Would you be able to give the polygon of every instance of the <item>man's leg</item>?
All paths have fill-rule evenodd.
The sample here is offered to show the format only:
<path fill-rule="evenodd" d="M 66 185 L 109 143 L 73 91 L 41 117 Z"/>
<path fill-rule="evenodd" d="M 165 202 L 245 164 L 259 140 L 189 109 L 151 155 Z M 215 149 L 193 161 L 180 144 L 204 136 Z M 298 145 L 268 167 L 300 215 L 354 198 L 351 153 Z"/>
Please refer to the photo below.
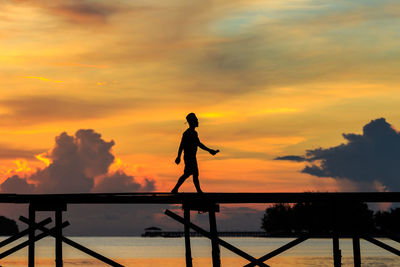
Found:
<path fill-rule="evenodd" d="M 197 160 L 194 160 L 193 163 L 193 167 L 192 165 L 193 171 L 193 182 L 198 193 L 202 193 L 202 191 L 200 187 L 199 180 L 199 172 L 197 162 Z"/>
<path fill-rule="evenodd" d="M 201 190 L 198 177 L 199 175 L 198 173 L 194 173 L 193 176 L 193 182 L 195 186 L 198 193 L 202 193 L 202 190 Z"/>
<path fill-rule="evenodd" d="M 179 188 L 183 183 L 190 175 L 191 174 L 184 173 L 179 179 L 177 183 L 173 189 L 172 189 L 171 193 L 177 193 Z"/>

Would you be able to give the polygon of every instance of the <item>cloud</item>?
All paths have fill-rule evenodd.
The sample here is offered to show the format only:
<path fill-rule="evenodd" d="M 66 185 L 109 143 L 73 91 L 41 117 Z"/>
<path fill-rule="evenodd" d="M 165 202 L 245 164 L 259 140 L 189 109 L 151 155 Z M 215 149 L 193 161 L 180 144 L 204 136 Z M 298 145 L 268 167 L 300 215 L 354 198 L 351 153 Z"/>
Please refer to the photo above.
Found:
<path fill-rule="evenodd" d="M 275 158 L 279 160 L 287 160 L 298 161 L 302 159 L 313 163 L 304 168 L 301 172 L 306 173 L 319 177 L 332 177 L 336 179 L 340 182 L 346 179 L 356 184 L 359 189 L 379 190 L 380 191 L 385 190 L 396 191 L 400 190 L 400 182 L 399 178 L 400 168 L 400 133 L 391 126 L 383 117 L 372 121 L 363 127 L 363 134 L 357 134 L 352 133 L 343 135 L 347 142 L 338 146 L 308 150 L 305 156 L 286 156 Z"/>
<path fill-rule="evenodd" d="M 80 23 L 102 23 L 106 22 L 107 18 L 115 13 L 121 10 L 115 5 L 106 4 L 93 1 L 67 1 L 58 4 L 53 7 L 49 7 L 48 10 L 52 12 L 56 15 L 60 15 L 71 22 Z"/>
<path fill-rule="evenodd" d="M 33 184 L 29 184 L 26 180 L 16 175 L 15 175 L 11 177 L 10 177 L 0 185 L 1 192 L 18 192 L 23 194 L 26 193 L 32 193 L 35 189 Z"/>
<path fill-rule="evenodd" d="M 289 156 L 276 157 L 275 160 L 287 160 L 299 162 L 303 162 L 307 160 L 306 158 L 302 156 L 288 155 Z"/>
<path fill-rule="evenodd" d="M 126 174 L 123 170 L 110 171 L 110 167 L 113 163 L 115 158 L 112 149 L 115 144 L 113 140 L 105 141 L 100 134 L 91 129 L 80 129 L 73 136 L 64 132 L 56 137 L 54 147 L 46 153 L 40 154 L 51 162 L 48 166 L 37 170 L 30 174 L 9 176 L 0 186 L 1 193 L 24 193 L 28 194 L 37 193 L 49 194 L 62 193 L 98 193 L 152 191 L 156 190 L 156 183 L 153 179 L 145 178 L 140 183 L 135 176 Z M 125 235 L 140 234 L 145 226 L 155 224 L 155 214 L 162 213 L 164 206 L 151 205 L 151 207 L 140 205 L 92 205 L 89 210 L 87 205 L 69 205 L 69 211 L 64 215 L 74 225 L 67 229 L 67 233 L 87 235 Z M 19 208 L 11 210 L 4 206 L 3 213 L 14 218 L 26 213 L 26 209 Z M 138 225 L 132 226 L 133 221 L 139 221 Z"/>
<path fill-rule="evenodd" d="M 34 156 L 38 154 L 44 150 L 38 149 L 31 149 L 33 150 L 14 147 L 10 147 L 9 145 L 1 144 L 0 145 L 0 159 L 9 159 L 28 158 L 34 158 Z"/>
<path fill-rule="evenodd" d="M 82 0 L 56 0 L 52 1 L 40 0 L 10 0 L 9 2 L 20 4 L 28 5 L 28 4 L 42 9 L 49 14 L 62 18 L 70 23 L 85 24 L 104 24 L 112 16 L 127 9 L 127 5 L 123 5 L 120 1 L 114 1 L 105 3 L 100 1 Z"/>
<path fill-rule="evenodd" d="M 43 81 L 48 82 L 60 83 L 64 81 L 62 81 L 49 79 L 49 78 L 34 76 L 27 76 L 23 78 L 34 79 L 35 79 Z"/>
<path fill-rule="evenodd" d="M 146 184 L 142 185 L 136 182 L 134 177 L 126 174 L 120 171 L 115 172 L 115 173 L 108 175 L 101 179 L 99 183 L 96 186 L 93 191 L 98 192 L 126 192 L 149 191 L 155 191 L 155 184 L 154 180 L 145 179 L 145 183 Z"/>
<path fill-rule="evenodd" d="M 81 129 L 76 132 L 74 136 L 69 135 L 64 132 L 55 138 L 55 146 L 44 156 L 50 160 L 50 164 L 46 167 L 42 169 L 38 169 L 30 175 L 25 177 L 14 176 L 6 179 L 1 186 L 2 192 L 11 193 L 76 193 L 101 192 L 117 192 L 121 190 L 125 191 L 134 192 L 142 190 L 155 190 L 154 180 L 145 180 L 145 184 L 143 185 L 136 181 L 134 177 L 126 174 L 120 169 L 115 173 L 110 173 L 109 168 L 114 161 L 115 157 L 111 150 L 114 145 L 114 141 L 106 141 L 102 139 L 100 134 L 90 129 Z M 95 179 L 102 179 L 96 188 L 95 184 Z"/>
<path fill-rule="evenodd" d="M 110 115 L 132 107 L 132 105 L 137 107 L 141 102 L 131 99 L 112 99 L 101 101 L 103 100 L 88 100 L 76 97 L 48 95 L 46 96 L 31 96 L 27 95 L 17 97 L 1 99 L 0 102 L 0 106 L 7 111 L 4 113 L 0 114 L 0 126 L 12 126 L 31 125 L 51 122 L 63 120 L 79 120 L 91 118 L 98 118 Z"/>

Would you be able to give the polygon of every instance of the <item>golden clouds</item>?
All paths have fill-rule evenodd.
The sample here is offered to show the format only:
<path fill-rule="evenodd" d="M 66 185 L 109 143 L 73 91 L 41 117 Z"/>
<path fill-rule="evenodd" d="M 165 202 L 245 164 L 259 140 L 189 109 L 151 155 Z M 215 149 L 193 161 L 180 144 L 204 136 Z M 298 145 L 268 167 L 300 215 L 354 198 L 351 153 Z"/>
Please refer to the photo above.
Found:
<path fill-rule="evenodd" d="M 49 166 L 51 162 L 51 160 L 47 157 L 47 153 L 40 153 L 42 154 L 35 155 L 35 158 L 39 160 L 45 164 L 45 166 Z"/>
<path fill-rule="evenodd" d="M 34 79 L 35 79 L 48 82 L 60 83 L 64 81 L 54 80 L 52 80 L 47 78 L 34 76 L 27 76 L 23 78 Z"/>
<path fill-rule="evenodd" d="M 0 99 L 0 104 L 5 110 L 0 116 L 0 128 L 9 126 L 17 128 L 40 124 L 45 125 L 51 122 L 76 121 L 107 117 L 131 108 L 137 108 L 145 103 L 132 99 L 103 99 L 93 100 L 82 98 L 55 95 L 39 96 L 26 95 L 10 98 Z"/>
<path fill-rule="evenodd" d="M 65 66 L 78 67 L 95 68 L 104 69 L 109 67 L 110 66 L 102 65 L 96 65 L 90 64 L 76 63 L 71 62 L 69 63 L 56 63 L 53 65 L 58 66 Z"/>

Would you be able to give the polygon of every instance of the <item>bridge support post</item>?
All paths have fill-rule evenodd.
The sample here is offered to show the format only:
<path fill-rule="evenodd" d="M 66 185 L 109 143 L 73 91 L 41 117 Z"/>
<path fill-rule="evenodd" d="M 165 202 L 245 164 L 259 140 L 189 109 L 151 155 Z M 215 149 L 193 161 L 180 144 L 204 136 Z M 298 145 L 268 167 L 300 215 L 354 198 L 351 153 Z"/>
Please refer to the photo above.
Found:
<path fill-rule="evenodd" d="M 184 225 L 185 245 L 186 266 L 187 267 L 191 267 L 193 266 L 192 261 L 191 249 L 190 236 L 190 207 L 188 207 L 185 205 L 183 206 L 184 212 L 184 220 L 185 224 Z"/>
<path fill-rule="evenodd" d="M 342 257 L 340 248 L 339 247 L 339 220 L 341 220 L 337 217 L 339 216 L 338 211 L 338 207 L 339 203 L 333 202 L 332 205 L 332 225 L 333 233 L 332 237 L 333 245 L 333 253 L 334 267 L 340 267 L 342 266 L 341 261 L 341 257 Z"/>
<path fill-rule="evenodd" d="M 62 243 L 62 209 L 58 208 L 55 212 L 55 226 L 56 230 L 55 237 L 55 252 L 56 260 L 55 258 L 56 266 L 57 267 L 62 267 L 63 265 Z"/>
<path fill-rule="evenodd" d="M 361 267 L 361 260 L 360 245 L 360 241 L 359 236 L 353 236 L 353 253 L 354 263 L 354 267 Z"/>
<path fill-rule="evenodd" d="M 35 263 L 35 229 L 34 227 L 30 227 L 29 230 L 28 241 L 29 239 L 28 258 L 28 266 L 30 267 L 34 267 Z M 36 213 L 35 208 L 33 203 L 29 204 L 29 221 L 31 226 L 33 226 L 35 223 L 35 217 Z"/>
<path fill-rule="evenodd" d="M 339 237 L 336 235 L 334 235 L 333 238 L 333 251 L 334 267 L 341 267 L 341 250 L 339 248 Z"/>
<path fill-rule="evenodd" d="M 212 253 L 213 267 L 219 267 L 221 266 L 220 257 L 220 250 L 219 245 L 215 238 L 214 238 L 211 240 L 212 244 Z M 216 218 L 215 211 L 215 207 L 211 207 L 209 211 L 209 219 L 210 229 L 210 233 L 212 237 L 216 237 L 218 236 L 217 231 Z"/>

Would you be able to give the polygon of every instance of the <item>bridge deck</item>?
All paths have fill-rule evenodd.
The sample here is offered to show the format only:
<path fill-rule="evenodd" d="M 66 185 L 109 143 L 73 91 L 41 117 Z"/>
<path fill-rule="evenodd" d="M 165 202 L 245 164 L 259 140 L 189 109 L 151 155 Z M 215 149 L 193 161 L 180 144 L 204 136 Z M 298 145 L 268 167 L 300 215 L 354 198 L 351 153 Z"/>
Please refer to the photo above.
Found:
<path fill-rule="evenodd" d="M 176 194 L 157 192 L 151 192 L 147 193 L 96 193 L 74 194 L 0 194 L 0 203 L 15 203 L 26 204 L 38 202 L 55 202 L 69 204 L 181 204 L 187 202 L 209 202 L 223 204 L 246 203 L 287 203 L 310 202 L 321 202 L 332 201 L 336 202 L 351 201 L 374 202 L 400 202 L 400 192 L 372 192 L 320 193 L 225 193 L 182 193 Z"/>

